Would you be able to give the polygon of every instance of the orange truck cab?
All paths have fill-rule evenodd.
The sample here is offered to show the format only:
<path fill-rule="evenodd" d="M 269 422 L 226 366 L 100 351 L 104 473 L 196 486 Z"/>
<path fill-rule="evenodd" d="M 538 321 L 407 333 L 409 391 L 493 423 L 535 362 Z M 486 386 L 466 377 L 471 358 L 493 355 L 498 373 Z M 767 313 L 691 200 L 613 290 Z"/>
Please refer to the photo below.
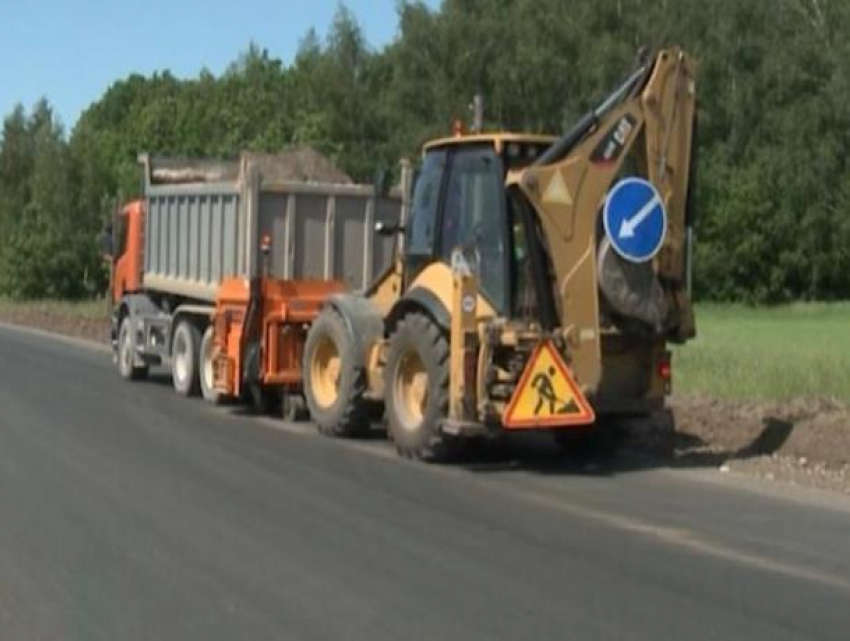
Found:
<path fill-rule="evenodd" d="M 112 304 L 118 303 L 125 295 L 139 291 L 141 287 L 141 280 L 143 253 L 144 202 L 140 200 L 136 200 L 125 205 L 114 217 L 112 232 L 113 265 L 110 287 Z M 113 343 L 118 338 L 113 334 Z"/>

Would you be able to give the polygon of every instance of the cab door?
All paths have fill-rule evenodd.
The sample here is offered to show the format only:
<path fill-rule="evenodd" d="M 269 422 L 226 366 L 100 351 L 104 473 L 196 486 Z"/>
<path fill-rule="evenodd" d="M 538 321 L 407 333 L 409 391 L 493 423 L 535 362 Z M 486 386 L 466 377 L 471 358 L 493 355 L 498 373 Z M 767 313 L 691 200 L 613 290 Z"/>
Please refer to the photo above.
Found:
<path fill-rule="evenodd" d="M 444 148 L 427 152 L 415 191 L 407 245 L 407 282 L 411 282 L 422 269 L 435 259 L 450 264 L 453 251 L 459 249 L 473 255 L 477 263 L 482 294 L 501 315 L 510 308 L 509 229 L 507 221 L 503 163 L 490 144 Z"/>
<path fill-rule="evenodd" d="M 444 149 L 426 152 L 415 186 L 411 210 L 411 218 L 407 231 L 405 258 L 405 287 L 409 285 L 424 268 L 434 260 L 438 226 L 440 219 L 440 205 L 442 200 L 448 162 L 448 152 Z"/>

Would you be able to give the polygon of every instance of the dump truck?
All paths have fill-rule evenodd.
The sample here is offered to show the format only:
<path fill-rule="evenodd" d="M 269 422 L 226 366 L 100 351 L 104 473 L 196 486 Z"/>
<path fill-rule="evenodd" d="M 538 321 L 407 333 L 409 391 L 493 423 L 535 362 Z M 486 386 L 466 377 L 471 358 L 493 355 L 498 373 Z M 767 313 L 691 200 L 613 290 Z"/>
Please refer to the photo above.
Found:
<path fill-rule="evenodd" d="M 517 430 L 549 430 L 558 443 L 610 416 L 645 416 L 662 409 L 671 384 L 670 343 L 683 343 L 696 335 L 689 285 L 693 212 L 691 181 L 696 104 L 696 64 L 685 52 L 672 46 L 640 61 L 616 89 L 560 138 L 514 133 L 457 135 L 426 144 L 408 215 L 397 225 L 379 225 L 379 230 L 398 242 L 393 266 L 363 292 L 332 292 L 309 327 L 303 346 L 301 373 L 308 411 L 323 434 L 350 437 L 365 434 L 376 405 L 385 412 L 389 435 L 401 455 L 433 462 L 452 457 L 462 439 Z M 253 294 L 261 299 L 266 288 L 257 287 Z"/>
<path fill-rule="evenodd" d="M 276 319 L 270 344 L 281 338 L 279 357 L 293 344 L 288 335 L 303 334 L 329 294 L 363 288 L 392 263 L 393 240 L 373 234 L 375 222 L 397 225 L 401 215 L 401 199 L 397 191 L 378 194 L 373 186 L 355 185 L 324 158 L 309 151 L 300 150 L 276 156 L 244 153 L 236 162 L 138 157 L 144 172 L 143 198 L 126 204 L 115 216 L 112 224 L 111 259 L 112 341 L 114 360 L 122 377 L 132 380 L 145 378 L 151 366 L 169 365 L 174 389 L 185 396 L 200 394 L 211 403 L 223 398 L 214 381 L 214 313 L 220 298 L 229 301 L 260 278 L 272 284 L 262 291 L 270 317 Z M 267 379 L 251 375 L 225 390 L 225 395 L 246 396 L 257 401 L 267 400 Z M 239 362 L 255 363 L 259 355 L 255 341 L 240 344 Z"/>

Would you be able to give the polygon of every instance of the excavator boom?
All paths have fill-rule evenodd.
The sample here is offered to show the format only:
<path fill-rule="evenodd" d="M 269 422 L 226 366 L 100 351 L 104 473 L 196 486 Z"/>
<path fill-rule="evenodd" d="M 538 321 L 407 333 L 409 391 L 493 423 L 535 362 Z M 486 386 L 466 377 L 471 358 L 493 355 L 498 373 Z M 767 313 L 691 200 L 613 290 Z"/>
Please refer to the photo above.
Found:
<path fill-rule="evenodd" d="M 683 51 L 673 48 L 660 51 L 653 60 L 634 71 L 598 108 L 584 116 L 574 128 L 550 147 L 533 165 L 508 175 L 508 191 L 519 192 L 535 211 L 555 282 L 538 280 L 538 298 L 551 297 L 550 308 L 556 317 L 547 322 L 560 330 L 568 344 L 572 370 L 583 388 L 592 391 L 599 385 L 603 372 L 602 341 L 611 319 L 632 317 L 650 325 L 655 334 L 667 339 L 684 340 L 694 335 L 693 317 L 687 291 L 687 208 L 695 105 L 695 64 Z M 634 265 L 610 251 L 611 240 L 598 222 L 611 189 L 625 177 L 639 177 L 652 184 L 667 215 L 662 249 L 649 261 Z M 608 231 L 614 234 L 635 232 L 629 227 Z M 635 227 L 643 221 L 636 214 Z"/>

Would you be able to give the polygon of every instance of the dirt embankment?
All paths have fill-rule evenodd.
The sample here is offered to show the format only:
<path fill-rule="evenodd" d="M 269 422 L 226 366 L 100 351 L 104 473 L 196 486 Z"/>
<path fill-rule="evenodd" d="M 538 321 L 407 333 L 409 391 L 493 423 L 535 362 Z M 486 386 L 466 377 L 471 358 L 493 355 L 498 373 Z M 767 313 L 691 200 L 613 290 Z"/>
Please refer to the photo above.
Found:
<path fill-rule="evenodd" d="M 676 433 L 675 459 L 678 464 L 715 466 L 723 472 L 737 471 L 755 474 L 762 477 L 850 493 L 850 406 L 837 400 L 828 398 L 798 399 L 782 401 L 733 401 L 700 396 L 673 397 L 670 404 L 675 417 Z"/>
<path fill-rule="evenodd" d="M 25 327 L 44 330 L 74 337 L 108 344 L 110 340 L 110 322 L 105 313 L 102 318 L 78 314 L 73 311 L 65 312 L 37 304 L 27 304 L 19 306 L 0 307 L 0 321 Z"/>

